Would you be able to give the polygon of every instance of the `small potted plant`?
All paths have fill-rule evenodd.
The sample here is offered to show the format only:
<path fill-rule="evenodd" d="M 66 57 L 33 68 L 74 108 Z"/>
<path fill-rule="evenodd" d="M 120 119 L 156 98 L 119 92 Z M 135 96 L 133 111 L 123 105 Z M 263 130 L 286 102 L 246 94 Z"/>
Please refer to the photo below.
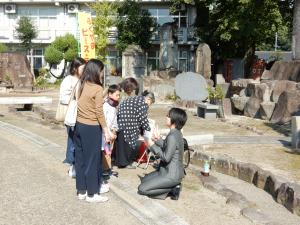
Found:
<path fill-rule="evenodd" d="M 214 104 L 219 106 L 219 108 L 217 112 L 218 116 L 222 118 L 224 117 L 223 104 L 224 94 L 221 86 L 220 85 L 216 85 L 216 87 L 210 87 L 210 86 L 207 88 L 208 92 L 208 96 L 210 104 Z"/>

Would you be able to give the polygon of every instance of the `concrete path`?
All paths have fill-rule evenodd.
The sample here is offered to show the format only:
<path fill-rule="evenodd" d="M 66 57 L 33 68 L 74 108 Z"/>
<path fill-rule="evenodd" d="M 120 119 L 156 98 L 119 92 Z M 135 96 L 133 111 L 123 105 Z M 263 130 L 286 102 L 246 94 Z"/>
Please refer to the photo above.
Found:
<path fill-rule="evenodd" d="M 0 224 L 42 224 L 62 224 L 191 224 L 214 224 L 235 225 L 241 224 L 245 225 L 252 224 L 249 220 L 241 216 L 234 207 L 227 206 L 222 197 L 205 189 L 193 179 L 185 181 L 182 195 L 179 201 L 173 201 L 169 199 L 165 201 L 153 200 L 136 194 L 139 179 L 135 172 L 145 172 L 141 169 L 132 171 L 124 170 L 120 171 L 120 178 L 111 181 L 111 191 L 108 195 L 110 202 L 102 204 L 89 204 L 76 199 L 74 180 L 69 178 L 66 174 L 67 168 L 61 163 L 66 149 L 61 144 L 65 145 L 65 129 L 51 129 L 47 126 L 28 121 L 10 114 L 9 118 L 1 117 L 0 128 L 0 145 L 1 151 L 0 158 L 2 162 L 0 166 L 1 174 L 0 184 L 1 188 L 0 197 L 3 202 L 0 206 Z M 3 119 L 7 119 L 16 126 L 3 122 Z M 57 140 L 55 144 L 50 139 Z"/>

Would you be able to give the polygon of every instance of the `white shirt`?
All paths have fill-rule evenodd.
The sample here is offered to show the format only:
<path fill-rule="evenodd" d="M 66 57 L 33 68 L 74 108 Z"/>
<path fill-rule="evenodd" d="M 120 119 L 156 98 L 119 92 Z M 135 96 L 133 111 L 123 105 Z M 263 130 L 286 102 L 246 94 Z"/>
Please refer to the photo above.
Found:
<path fill-rule="evenodd" d="M 75 86 L 79 80 L 76 76 L 71 75 L 67 75 L 63 80 L 60 86 L 59 101 L 61 104 L 65 104 L 67 105 L 69 103 L 72 92 Z M 79 86 L 78 84 L 77 88 Z"/>

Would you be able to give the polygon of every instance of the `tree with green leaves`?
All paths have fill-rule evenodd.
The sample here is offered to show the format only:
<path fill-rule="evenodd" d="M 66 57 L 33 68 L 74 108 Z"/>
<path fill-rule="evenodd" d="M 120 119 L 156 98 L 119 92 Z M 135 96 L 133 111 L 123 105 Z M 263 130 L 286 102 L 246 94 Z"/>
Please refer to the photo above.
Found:
<path fill-rule="evenodd" d="M 50 67 L 50 72 L 54 77 L 58 78 L 62 78 L 64 75 L 67 64 L 67 62 L 71 62 L 78 54 L 78 43 L 75 37 L 71 34 L 66 34 L 65 36 L 61 36 L 56 38 L 45 50 L 45 52 L 44 57 L 46 62 L 49 63 Z M 57 65 L 61 63 L 62 60 L 64 60 L 64 67 L 62 72 L 58 77 L 51 73 L 51 69 L 53 65 Z"/>
<path fill-rule="evenodd" d="M 118 10 L 117 26 L 119 35 L 117 41 L 116 46 L 120 51 L 124 51 L 128 45 L 133 44 L 139 45 L 143 50 L 150 48 L 151 46 L 150 40 L 153 32 L 156 25 L 154 19 L 150 15 L 149 11 L 142 9 L 140 3 L 136 2 L 132 0 L 126 0 L 123 2 L 119 4 L 121 4 Z"/>
<path fill-rule="evenodd" d="M 26 50 L 30 52 L 30 58 L 31 70 L 32 74 L 34 74 L 33 69 L 33 57 L 32 40 L 37 37 L 37 32 L 36 27 L 35 27 L 31 18 L 27 17 L 20 17 L 20 18 L 17 23 L 16 32 L 17 30 L 17 35 L 22 44 L 25 48 Z M 36 78 L 33 75 L 34 79 Z"/>
<path fill-rule="evenodd" d="M 263 0 L 259 1 L 255 0 L 207 0 L 203 1 L 199 0 L 195 0 L 193 4 L 197 7 L 199 17 L 205 11 L 207 15 L 201 22 L 198 18 L 196 26 L 197 26 L 199 39 L 209 44 L 212 50 L 214 59 L 219 58 L 223 59 L 230 58 L 235 58 L 237 57 L 246 59 L 246 74 L 249 73 L 249 69 L 256 50 L 258 46 L 274 46 L 276 31 L 278 34 L 279 38 L 288 48 L 288 41 L 289 23 L 288 18 L 291 17 L 289 8 L 279 0 Z M 172 4 L 178 5 L 178 2 L 188 4 L 187 0 L 171 0 Z M 207 22 L 203 24 L 203 20 Z M 290 2 L 292 0 L 285 0 Z"/>
<path fill-rule="evenodd" d="M 90 7 L 95 11 L 96 15 L 93 19 L 93 23 L 95 39 L 95 43 L 96 57 L 102 61 L 105 61 L 105 59 L 107 55 L 107 47 L 109 43 L 108 40 L 109 28 L 110 28 L 116 25 L 117 10 L 118 6 L 115 2 L 101 1 L 102 2 L 98 1 L 96 3 L 90 4 Z"/>

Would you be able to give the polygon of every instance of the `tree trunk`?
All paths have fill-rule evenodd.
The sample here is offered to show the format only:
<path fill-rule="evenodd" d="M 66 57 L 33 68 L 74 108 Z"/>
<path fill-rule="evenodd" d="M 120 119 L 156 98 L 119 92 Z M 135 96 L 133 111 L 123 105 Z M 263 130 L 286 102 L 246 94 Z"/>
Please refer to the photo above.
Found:
<path fill-rule="evenodd" d="M 293 25 L 292 42 L 292 49 L 293 59 L 296 60 L 300 60 L 300 0 L 295 0 L 294 4 L 293 19 Z"/>
<path fill-rule="evenodd" d="M 31 71 L 33 78 L 33 83 L 35 83 L 35 79 L 34 68 L 33 62 L 34 64 L 33 59 L 33 49 L 32 48 L 28 51 L 30 51 L 30 61 Z"/>

